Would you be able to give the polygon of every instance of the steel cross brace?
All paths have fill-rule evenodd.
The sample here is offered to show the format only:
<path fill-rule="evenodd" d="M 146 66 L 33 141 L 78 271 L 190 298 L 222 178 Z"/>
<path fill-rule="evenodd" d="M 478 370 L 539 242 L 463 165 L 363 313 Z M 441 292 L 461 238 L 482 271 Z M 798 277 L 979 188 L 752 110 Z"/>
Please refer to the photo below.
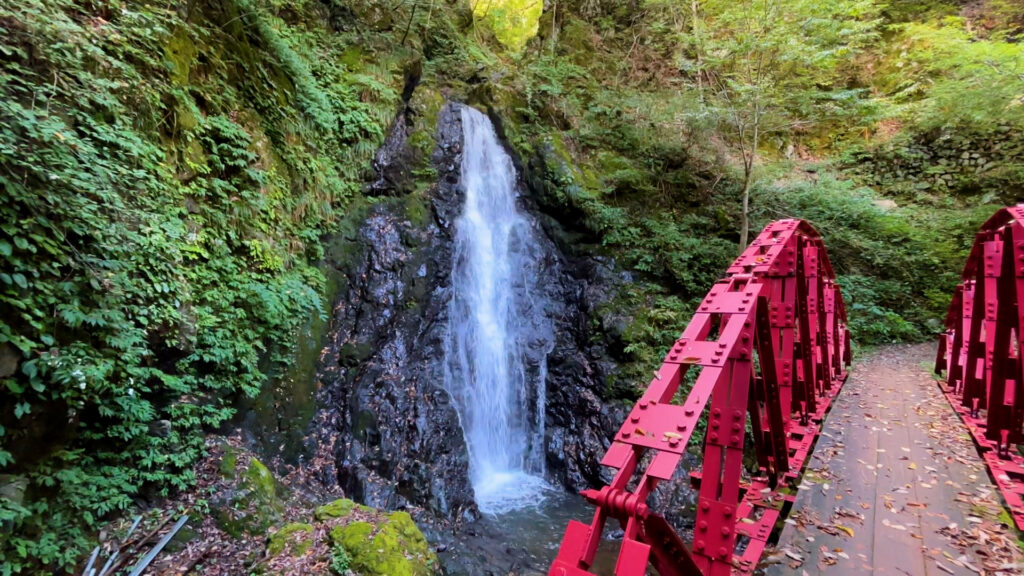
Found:
<path fill-rule="evenodd" d="M 549 576 L 583 576 L 592 564 L 607 520 L 615 519 L 625 529 L 615 570 L 616 576 L 643 576 L 651 564 L 662 576 L 750 574 L 753 570 L 789 497 L 779 491 L 798 479 L 820 430 L 820 423 L 846 375 L 850 352 L 843 301 L 821 240 L 811 226 L 797 219 L 770 223 L 728 270 L 728 277 L 714 284 L 613 440 L 601 463 L 617 471 L 612 481 L 601 489 L 583 491 L 583 497 L 597 508 L 590 523 L 570 521 Z M 659 483 L 672 478 L 700 418 L 707 412 L 703 470 L 692 475 L 699 492 L 692 550 L 677 536 L 673 528 L 645 502 Z M 749 415 L 760 473 L 748 482 L 742 482 L 746 419 Z M 684 400 L 679 401 L 680 387 L 689 369 L 700 371 Z"/>

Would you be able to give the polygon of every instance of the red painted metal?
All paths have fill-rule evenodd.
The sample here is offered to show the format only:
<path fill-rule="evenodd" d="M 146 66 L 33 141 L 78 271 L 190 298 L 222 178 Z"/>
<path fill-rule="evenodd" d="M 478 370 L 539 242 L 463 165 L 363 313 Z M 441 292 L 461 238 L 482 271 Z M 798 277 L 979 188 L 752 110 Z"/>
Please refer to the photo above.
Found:
<path fill-rule="evenodd" d="M 625 531 L 615 570 L 616 576 L 643 576 L 651 563 L 661 576 L 751 574 L 786 503 L 793 499 L 781 490 L 798 479 L 820 430 L 820 423 L 846 376 L 851 354 L 843 301 L 821 239 L 811 226 L 800 220 L 781 220 L 768 225 L 707 295 L 613 441 L 601 463 L 618 471 L 610 484 L 599 490 L 585 490 L 582 495 L 597 508 L 590 524 L 571 521 L 548 576 L 588 575 L 607 520 L 616 519 Z M 693 546 L 688 548 L 663 518 L 647 507 L 646 499 L 660 482 L 671 479 L 704 410 L 708 410 L 702 471 L 692 474 L 699 491 Z M 743 481 L 744 428 L 749 413 L 760 471 L 756 477 Z M 701 370 L 684 401 L 678 401 L 677 392 L 688 370 Z"/>
<path fill-rule="evenodd" d="M 1024 367 L 1021 360 L 1024 329 L 1024 204 L 1000 210 L 985 223 L 977 235 L 962 275 L 962 283 L 956 288 L 946 319 L 946 331 L 940 338 L 935 370 L 937 374 L 946 373 L 946 382 L 942 389 L 970 432 L 1018 527 L 1024 531 L 1024 458 L 1016 448 L 1024 439 Z"/>

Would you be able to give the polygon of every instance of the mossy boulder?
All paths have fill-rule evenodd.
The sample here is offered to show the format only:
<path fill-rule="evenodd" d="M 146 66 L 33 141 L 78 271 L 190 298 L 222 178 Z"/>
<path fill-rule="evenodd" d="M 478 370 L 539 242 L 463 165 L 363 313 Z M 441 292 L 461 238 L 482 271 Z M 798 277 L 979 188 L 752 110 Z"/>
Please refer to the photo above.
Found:
<path fill-rule="evenodd" d="M 347 517 L 357 509 L 367 512 L 371 512 L 374 510 L 366 506 L 358 504 L 348 498 L 343 498 L 319 507 L 315 511 L 315 520 L 322 521 L 329 519 L 339 519 Z"/>
<path fill-rule="evenodd" d="M 361 521 L 335 527 L 330 534 L 333 545 L 344 549 L 351 560 L 350 568 L 360 574 L 368 576 L 427 576 L 434 574 L 437 561 L 426 540 L 407 512 L 394 512 L 387 516 L 385 521 L 376 526 L 368 522 Z"/>
<path fill-rule="evenodd" d="M 297 523 L 292 523 L 286 525 L 270 536 L 267 549 L 268 556 L 274 557 L 286 551 L 289 555 L 297 557 L 306 553 L 313 544 L 313 526 L 309 524 Z"/>
<path fill-rule="evenodd" d="M 268 576 L 282 576 L 288 574 L 322 573 L 323 567 L 330 564 L 334 573 L 355 574 L 362 576 L 427 576 L 439 573 L 440 568 L 437 557 L 409 514 L 405 512 L 388 513 L 342 498 L 315 508 L 311 523 L 290 523 L 271 533 L 267 541 L 265 560 L 260 566 L 259 573 Z"/>
<path fill-rule="evenodd" d="M 280 520 L 284 507 L 283 503 L 278 497 L 278 489 L 276 480 L 268 468 L 260 461 L 248 454 L 226 446 L 221 464 L 220 471 L 225 485 L 211 503 L 218 526 L 233 537 L 263 536 L 272 525 Z"/>

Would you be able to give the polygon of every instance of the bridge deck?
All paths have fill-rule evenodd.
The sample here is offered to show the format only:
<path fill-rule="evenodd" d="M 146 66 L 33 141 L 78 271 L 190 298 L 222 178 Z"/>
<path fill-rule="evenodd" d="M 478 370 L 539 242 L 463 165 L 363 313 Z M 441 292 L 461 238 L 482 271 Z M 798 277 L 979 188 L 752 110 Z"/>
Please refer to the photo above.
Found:
<path fill-rule="evenodd" d="M 998 495 L 967 432 L 929 374 L 935 347 L 919 345 L 886 348 L 861 358 L 833 406 L 778 544 L 778 551 L 766 559 L 768 574 L 896 574 L 923 575 L 994 573 L 1021 574 L 1023 566 L 1015 532 L 1004 525 L 1009 522 Z"/>

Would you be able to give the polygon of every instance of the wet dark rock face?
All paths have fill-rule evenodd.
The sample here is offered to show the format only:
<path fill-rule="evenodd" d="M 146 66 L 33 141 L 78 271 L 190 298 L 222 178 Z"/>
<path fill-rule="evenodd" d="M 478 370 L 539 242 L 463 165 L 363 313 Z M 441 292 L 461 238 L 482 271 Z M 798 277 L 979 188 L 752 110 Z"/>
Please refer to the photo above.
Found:
<path fill-rule="evenodd" d="M 557 301 L 565 304 L 556 316 L 556 344 L 548 359 L 546 431 L 548 474 L 574 492 L 606 482 L 599 462 L 610 443 L 611 438 L 629 411 L 626 407 L 606 401 L 603 397 L 607 376 L 616 366 L 609 358 L 602 343 L 592 341 L 588 321 L 595 306 L 611 296 L 608 288 L 616 281 L 611 267 L 606 263 L 594 260 L 566 261 L 566 271 L 559 278 L 560 297 Z M 557 252 L 553 243 L 547 241 L 550 251 Z"/>
<path fill-rule="evenodd" d="M 416 228 L 398 207 L 383 202 L 372 209 L 357 234 L 355 252 L 343 262 L 335 262 L 345 286 L 333 311 L 332 325 L 321 366 L 321 406 L 338 417 L 330 418 L 338 429 L 333 452 L 339 483 L 349 496 L 371 506 L 388 509 L 411 506 L 424 507 L 451 519 L 475 511 L 467 473 L 468 457 L 457 414 L 442 384 L 441 359 L 445 325 L 447 283 L 451 262 L 450 236 L 438 217 Z M 435 213 L 440 216 L 457 210 L 459 132 L 458 118 L 449 115 L 439 130 L 442 142 L 434 162 L 442 178 L 431 194 Z M 406 166 L 389 164 L 389 160 L 408 158 L 401 149 L 378 155 L 376 186 L 382 191 L 408 171 Z M 394 132 L 407 130 L 403 112 L 387 141 L 406 142 Z"/>
<path fill-rule="evenodd" d="M 443 384 L 443 346 L 450 294 L 453 224 L 461 209 L 460 173 L 462 130 L 457 103 L 448 103 L 440 112 L 436 136 L 438 145 L 431 160 L 438 181 L 429 189 L 429 218 L 410 218 L 401 200 L 415 156 L 408 148 L 408 136 L 414 125 L 410 110 L 402 111 L 374 165 L 377 174 L 370 192 L 389 199 L 373 206 L 342 258 L 334 259 L 342 284 L 321 366 L 320 421 L 333 429 L 333 458 L 339 484 L 351 498 L 379 508 L 423 508 L 444 524 L 460 524 L 478 517 L 468 476 L 467 450 L 455 408 Z M 590 257 L 566 257 L 549 237 L 552 219 L 540 214 L 527 186 L 520 184 L 520 206 L 534 216 L 544 254 L 541 265 L 547 311 L 555 323 L 556 343 L 548 358 L 546 421 L 546 452 L 549 480 L 573 490 L 603 484 L 599 461 L 626 412 L 602 399 L 606 377 L 615 367 L 600 338 L 593 338 L 590 320 L 596 306 L 613 297 L 616 284 L 622 282 L 610 262 Z"/>

